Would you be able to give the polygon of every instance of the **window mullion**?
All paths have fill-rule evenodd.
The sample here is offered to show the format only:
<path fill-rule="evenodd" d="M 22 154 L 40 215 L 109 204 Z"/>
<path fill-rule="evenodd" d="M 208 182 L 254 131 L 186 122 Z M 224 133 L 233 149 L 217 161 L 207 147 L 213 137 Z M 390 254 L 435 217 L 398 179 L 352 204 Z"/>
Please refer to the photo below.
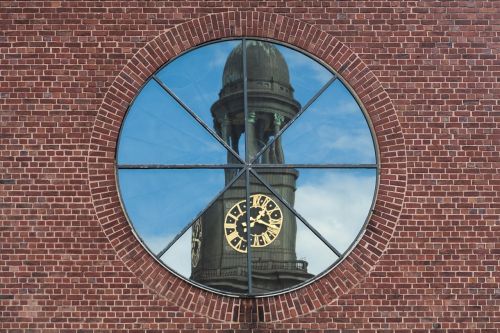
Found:
<path fill-rule="evenodd" d="M 251 235 L 250 206 L 251 202 L 250 201 L 250 174 L 249 169 L 245 169 L 245 184 L 246 192 L 245 190 L 246 202 L 246 220 L 247 232 L 246 236 L 247 244 L 247 270 L 248 288 L 248 292 L 250 295 L 253 294 L 252 281 L 252 250 Z"/>
<path fill-rule="evenodd" d="M 377 169 L 379 165 L 375 164 L 361 164 L 334 163 L 330 164 L 324 163 L 326 164 L 254 164 L 252 167 L 256 169 L 285 169 L 292 168 L 303 169 L 307 168 L 318 169 Z"/>
<path fill-rule="evenodd" d="M 238 154 L 223 140 L 215 133 L 213 129 L 212 129 L 193 111 L 170 89 L 155 75 L 153 75 L 153 79 L 160 85 L 162 89 L 166 91 L 183 109 L 187 112 L 206 130 L 234 156 L 239 160 L 243 162 Z"/>
<path fill-rule="evenodd" d="M 248 168 L 245 169 L 245 188 L 246 210 L 247 240 L 247 272 L 248 294 L 253 294 L 252 281 L 252 258 L 251 239 L 250 216 L 250 180 L 249 182 L 250 174 Z M 246 39 L 242 38 L 242 59 L 243 81 L 243 97 L 244 119 L 244 123 L 245 131 L 244 129 L 245 141 L 245 163 L 248 163 L 249 159 L 249 148 L 248 125 L 248 92 L 247 69 Z"/>
<path fill-rule="evenodd" d="M 177 169 L 238 169 L 245 167 L 241 164 L 117 164 L 117 169 Z"/>

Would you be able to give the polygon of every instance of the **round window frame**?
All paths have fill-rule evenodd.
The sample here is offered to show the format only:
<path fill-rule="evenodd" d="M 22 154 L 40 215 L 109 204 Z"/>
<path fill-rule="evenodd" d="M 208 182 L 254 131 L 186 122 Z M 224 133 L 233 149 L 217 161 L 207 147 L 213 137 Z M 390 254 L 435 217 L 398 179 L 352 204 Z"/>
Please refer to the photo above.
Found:
<path fill-rule="evenodd" d="M 407 198 L 409 149 L 400 121 L 401 116 L 382 82 L 378 77 L 381 73 L 358 55 L 355 47 L 316 26 L 291 17 L 260 11 L 229 11 L 210 14 L 184 21 L 159 32 L 143 43 L 124 61 L 117 61 L 108 84 L 105 89 L 101 104 L 97 107 L 86 152 L 86 172 L 91 205 L 96 223 L 100 226 L 102 235 L 108 242 L 103 244 L 104 249 L 109 253 L 116 271 L 142 286 L 145 295 L 183 312 L 221 322 L 255 322 L 281 322 L 320 311 L 327 306 L 334 306 L 363 287 L 363 281 L 369 281 L 380 276 L 371 274 L 383 269 L 383 256 L 387 253 L 399 222 Z M 216 39 L 242 36 L 268 38 L 297 46 L 320 59 L 331 68 L 340 70 L 348 64 L 343 76 L 355 90 L 366 109 L 375 129 L 374 133 L 378 143 L 380 167 L 378 193 L 373 213 L 362 237 L 339 267 L 315 282 L 300 289 L 285 294 L 248 300 L 244 298 L 229 298 L 195 287 L 174 275 L 157 263 L 138 241 L 126 220 L 118 198 L 114 168 L 115 146 L 119 129 L 128 105 L 150 75 L 173 57 L 185 50 Z"/>
<path fill-rule="evenodd" d="M 324 61 L 307 51 L 289 43 L 275 39 L 263 37 L 245 36 L 236 36 L 232 37 L 225 37 L 198 44 L 183 51 L 171 58 L 155 70 L 144 81 L 128 105 L 121 121 L 116 139 L 114 153 L 114 171 L 118 196 L 120 205 L 127 222 L 131 229 L 133 234 L 149 255 L 159 264 L 170 273 L 189 284 L 208 292 L 228 297 L 245 299 L 248 298 L 264 298 L 282 295 L 298 290 L 314 283 L 337 268 L 340 264 L 346 260 L 354 249 L 359 243 L 365 233 L 370 220 L 373 214 L 378 195 L 380 180 L 380 152 L 374 126 L 363 103 L 355 91 L 343 76 Z M 268 293 L 256 294 L 243 294 L 233 293 L 210 287 L 190 279 L 170 267 L 159 258 L 157 257 L 137 231 L 129 215 L 125 206 L 120 185 L 118 171 L 118 152 L 120 148 L 120 139 L 125 122 L 134 103 L 146 85 L 160 72 L 171 63 L 189 53 L 209 45 L 235 40 L 239 41 L 248 40 L 256 40 L 282 46 L 300 53 L 320 65 L 331 73 L 335 78 L 340 80 L 351 96 L 355 100 L 361 111 L 364 119 L 370 132 L 375 156 L 375 185 L 371 202 L 366 218 L 359 231 L 352 241 L 349 246 L 338 259 L 321 272 L 309 279 L 296 285 Z M 243 170 L 248 163 L 245 159 L 245 164 L 241 164 Z M 191 170 L 188 163 L 183 165 L 188 166 L 185 170 Z M 322 91 L 318 97 L 325 93 Z M 356 168 L 345 168 L 350 170 Z M 326 168 L 329 170 L 335 168 Z"/>

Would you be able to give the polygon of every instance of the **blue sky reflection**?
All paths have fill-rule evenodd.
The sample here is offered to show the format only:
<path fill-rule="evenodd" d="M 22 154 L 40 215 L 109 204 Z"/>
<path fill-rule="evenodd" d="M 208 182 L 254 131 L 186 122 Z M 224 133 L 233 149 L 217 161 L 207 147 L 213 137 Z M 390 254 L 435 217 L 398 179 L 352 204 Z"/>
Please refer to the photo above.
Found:
<path fill-rule="evenodd" d="M 372 140 L 371 133 L 362 111 L 354 98 L 341 81 L 337 80 L 281 135 L 282 144 L 285 157 L 285 163 L 376 163 L 374 144 Z"/>
<path fill-rule="evenodd" d="M 226 163 L 227 157 L 227 150 L 187 112 L 154 81 L 150 80 L 142 90 L 127 113 L 120 136 L 117 157 L 119 164 L 211 164 Z"/>
<path fill-rule="evenodd" d="M 332 73 L 319 63 L 302 53 L 281 45 L 275 45 L 282 54 L 288 66 L 291 84 L 294 90 L 294 97 L 301 105 L 305 105 L 333 76 Z"/>
<path fill-rule="evenodd" d="M 117 157 L 118 164 L 223 164 L 227 162 L 227 150 L 201 126 L 152 79 L 143 88 L 127 113 L 120 136 Z M 224 171 L 220 169 L 152 170 L 129 170 L 119 169 L 118 174 L 122 201 L 136 231 L 153 252 L 158 252 L 213 199 L 224 186 Z M 337 79 L 281 137 L 286 163 L 376 163 L 375 148 L 369 127 L 357 102 L 341 81 Z M 376 170 L 300 169 L 295 196 L 295 209 L 341 252 L 346 251 L 361 229 L 369 212 L 376 185 Z M 213 125 L 210 108 L 217 99 L 222 83 L 223 68 L 228 55 L 241 41 L 223 41 L 199 48 L 176 59 L 156 75 L 212 129 Z M 303 105 L 333 76 L 326 68 L 312 59 L 292 49 L 277 44 L 288 64 L 295 98 Z M 329 267 L 338 258 L 297 219 L 297 259 L 308 260 L 310 273 L 317 274 Z M 161 259 L 183 276 L 190 277 L 191 230 L 189 231 Z M 243 146 L 243 135 L 239 140 Z"/>
<path fill-rule="evenodd" d="M 120 187 L 121 197 L 128 215 L 132 222 L 136 231 L 152 251 L 156 253 L 169 243 L 178 232 L 195 218 L 198 213 L 224 188 L 224 171 L 217 169 L 193 169 L 189 170 L 119 170 Z"/>
<path fill-rule="evenodd" d="M 214 102 L 218 100 L 220 91 L 222 87 L 223 70 L 227 58 L 230 53 L 241 41 L 225 41 L 207 45 L 187 53 L 171 62 L 157 74 L 160 80 L 169 88 L 210 127 L 213 128 L 213 120 L 210 109 Z"/>

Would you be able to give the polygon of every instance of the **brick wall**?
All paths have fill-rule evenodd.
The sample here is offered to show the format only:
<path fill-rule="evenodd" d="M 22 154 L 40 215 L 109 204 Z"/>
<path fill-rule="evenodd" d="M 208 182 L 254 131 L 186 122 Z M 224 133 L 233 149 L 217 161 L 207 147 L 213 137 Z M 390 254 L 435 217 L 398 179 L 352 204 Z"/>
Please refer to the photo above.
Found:
<path fill-rule="evenodd" d="M 161 331 L 292 332 L 310 331 L 353 332 L 497 332 L 500 328 L 499 244 L 500 178 L 499 81 L 500 1 L 166 1 L 162 2 L 106 1 L 2 1 L 0 11 L 0 332 L 157 332 Z M 381 169 L 379 195 L 366 234 L 347 260 L 320 280 L 291 294 L 255 299 L 228 298 L 202 291 L 173 276 L 150 257 L 133 236 L 117 198 L 114 170 L 114 153 L 118 129 L 128 105 L 148 76 L 166 61 L 189 48 L 210 40 L 236 36 L 254 36 L 271 38 L 303 48 L 341 73 L 362 101 L 373 124 L 380 149 Z"/>

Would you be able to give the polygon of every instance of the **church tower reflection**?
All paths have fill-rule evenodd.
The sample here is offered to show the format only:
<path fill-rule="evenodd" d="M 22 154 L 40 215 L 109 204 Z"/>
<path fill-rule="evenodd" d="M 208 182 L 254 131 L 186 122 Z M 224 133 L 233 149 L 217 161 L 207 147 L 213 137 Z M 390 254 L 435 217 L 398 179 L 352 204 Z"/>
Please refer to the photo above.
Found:
<path fill-rule="evenodd" d="M 307 262 L 296 259 L 296 240 L 297 228 L 295 215 L 289 210 L 254 176 L 249 179 L 251 195 L 250 226 L 246 226 L 246 182 L 243 174 L 201 217 L 202 232 L 196 246 L 201 246 L 196 263 L 192 262 L 192 280 L 220 290 L 243 293 L 247 292 L 248 282 L 247 261 L 248 247 L 245 236 L 248 227 L 252 236 L 251 242 L 252 274 L 253 293 L 265 293 L 290 287 L 308 279 L 313 276 L 307 272 Z M 279 165 L 285 163 L 286 154 L 283 150 L 280 138 L 274 139 L 276 135 L 299 111 L 301 106 L 294 98 L 287 63 L 277 47 L 270 43 L 252 40 L 246 42 L 246 83 L 244 78 L 243 45 L 237 46 L 229 55 L 225 64 L 219 98 L 211 107 L 215 130 L 231 148 L 241 156 L 254 163 Z M 290 205 L 294 205 L 298 171 L 292 168 L 259 168 L 258 174 Z M 226 185 L 238 174 L 234 169 L 225 169 Z M 237 160 L 229 151 L 227 157 L 228 164 L 239 164 Z M 247 91 L 247 117 L 245 126 L 245 86 Z M 261 150 L 272 141 L 268 150 L 258 156 Z"/>

